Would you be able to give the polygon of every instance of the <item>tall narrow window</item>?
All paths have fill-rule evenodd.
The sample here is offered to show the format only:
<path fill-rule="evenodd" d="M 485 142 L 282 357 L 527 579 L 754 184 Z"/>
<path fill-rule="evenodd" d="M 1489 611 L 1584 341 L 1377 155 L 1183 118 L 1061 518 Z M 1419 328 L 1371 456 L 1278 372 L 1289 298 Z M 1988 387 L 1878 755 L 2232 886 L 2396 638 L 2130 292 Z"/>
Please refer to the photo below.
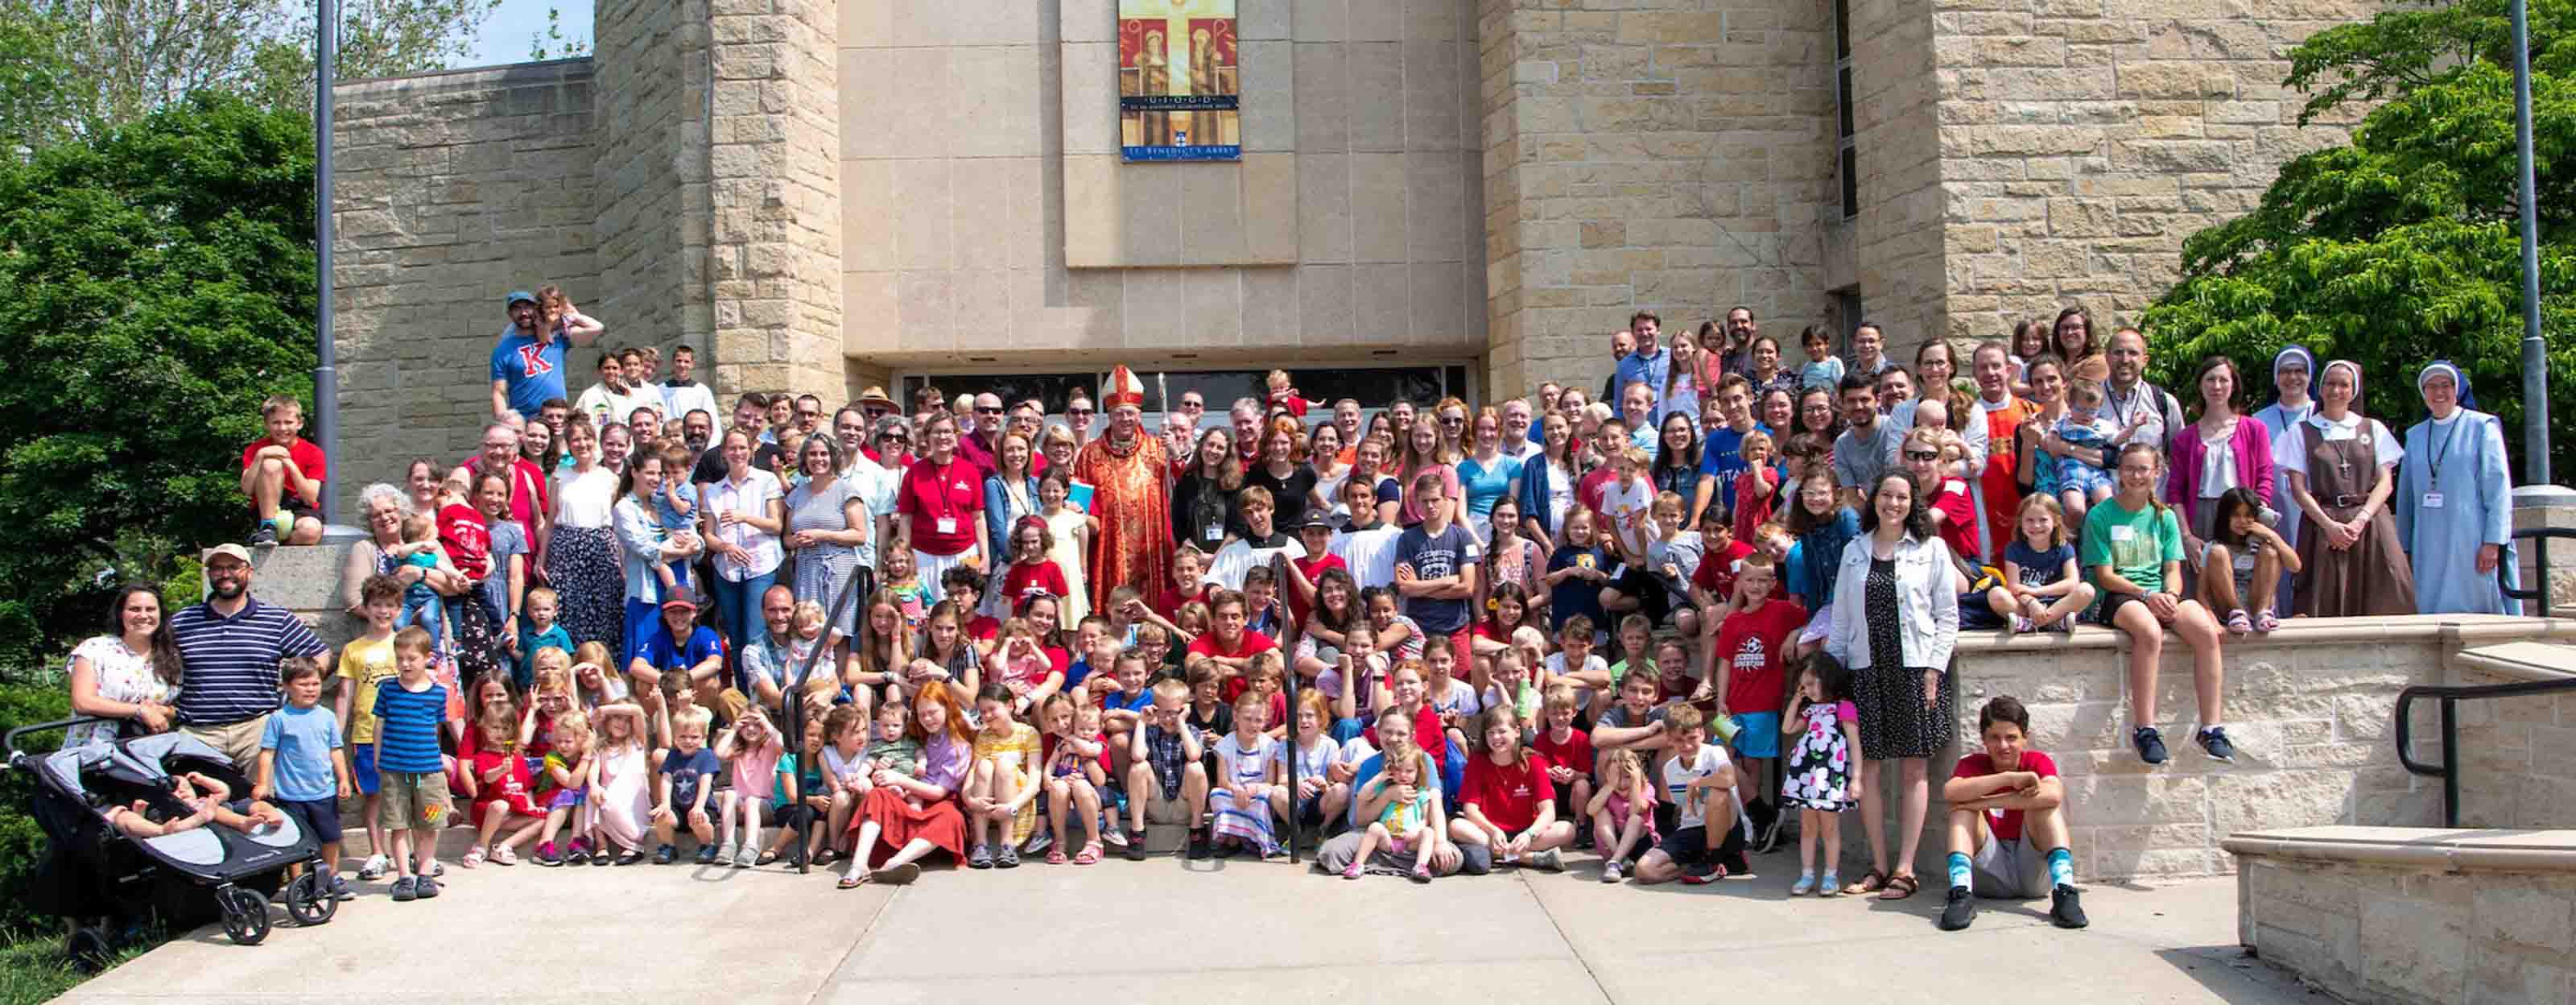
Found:
<path fill-rule="evenodd" d="M 1847 220 L 1857 215 L 1859 208 L 1854 116 L 1854 98 L 1851 37 L 1849 23 L 1849 0 L 1833 0 L 1833 17 L 1837 106 L 1838 172 L 1842 217 Z"/>

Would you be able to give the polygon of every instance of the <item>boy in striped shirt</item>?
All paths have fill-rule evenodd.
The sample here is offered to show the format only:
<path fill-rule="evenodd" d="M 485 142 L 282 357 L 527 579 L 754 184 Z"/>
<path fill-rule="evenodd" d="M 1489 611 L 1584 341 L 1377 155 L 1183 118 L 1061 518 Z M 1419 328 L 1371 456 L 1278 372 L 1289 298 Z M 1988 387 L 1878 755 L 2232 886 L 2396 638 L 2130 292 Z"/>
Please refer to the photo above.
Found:
<path fill-rule="evenodd" d="M 380 776 L 380 825 L 392 833 L 396 877 L 391 898 L 397 902 L 438 896 L 439 886 L 431 876 L 438 831 L 452 807 L 437 735 L 447 711 L 447 690 L 431 675 L 433 637 L 417 625 L 404 629 L 393 637 L 398 676 L 378 681 L 374 710 L 379 722 L 376 734 L 376 761 Z"/>

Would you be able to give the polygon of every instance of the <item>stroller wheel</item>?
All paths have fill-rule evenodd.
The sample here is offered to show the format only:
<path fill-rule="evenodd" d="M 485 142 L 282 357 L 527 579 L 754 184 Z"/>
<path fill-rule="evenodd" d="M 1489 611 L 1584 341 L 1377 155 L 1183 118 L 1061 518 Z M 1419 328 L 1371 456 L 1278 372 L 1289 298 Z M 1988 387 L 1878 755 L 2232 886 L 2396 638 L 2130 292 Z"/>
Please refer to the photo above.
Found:
<path fill-rule="evenodd" d="M 270 902 L 266 896 L 255 890 L 241 887 L 224 887 L 217 890 L 218 903 L 222 911 L 222 923 L 229 938 L 238 945 L 257 945 L 269 935 L 272 925 L 268 912 Z"/>
<path fill-rule="evenodd" d="M 336 913 L 339 901 L 325 888 L 319 870 L 309 870 L 289 884 L 283 892 L 285 906 L 288 914 L 300 926 L 309 927 L 328 923 Z"/>
<path fill-rule="evenodd" d="M 102 969 L 113 951 L 105 931 L 94 927 L 81 927 L 73 930 L 68 937 L 65 952 L 69 960 L 81 973 L 95 973 Z"/>

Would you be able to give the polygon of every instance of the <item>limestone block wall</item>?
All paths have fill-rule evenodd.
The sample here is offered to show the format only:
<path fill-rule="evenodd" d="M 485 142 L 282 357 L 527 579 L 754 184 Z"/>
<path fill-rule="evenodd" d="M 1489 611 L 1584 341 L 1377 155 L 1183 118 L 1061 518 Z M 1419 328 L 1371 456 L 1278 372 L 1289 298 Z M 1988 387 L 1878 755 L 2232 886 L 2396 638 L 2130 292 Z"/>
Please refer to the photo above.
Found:
<path fill-rule="evenodd" d="M 2234 765 L 2210 761 L 2188 738 L 2197 718 L 2188 649 L 2169 638 L 2158 678 L 2158 724 L 2173 754 L 2167 766 L 2149 770 L 2129 746 L 2125 635 L 2088 625 L 2069 635 L 2000 636 L 1983 632 L 1962 633 L 1956 663 L 1959 742 L 1931 765 L 1931 778 L 1948 778 L 1959 754 L 1976 750 L 1976 710 L 1996 694 L 2017 696 L 2032 711 L 2032 745 L 2055 758 L 2065 782 L 2079 876 L 2095 881 L 2224 873 L 2234 867 L 2219 843 L 2234 831 L 2323 825 L 2432 826 L 2440 823 L 2440 781 L 2413 776 L 2398 765 L 2390 732 L 2396 693 L 2407 684 L 2445 682 L 2447 654 L 2485 641 L 2576 638 L 2576 623 L 2462 616 L 2414 616 L 2389 619 L 2294 620 L 2266 638 L 2230 638 L 2224 649 L 2223 716 L 2241 752 Z M 1937 782 L 1918 868 L 1935 870 L 1945 852 Z M 2419 757 L 2438 751 L 2438 728 L 2429 704 L 2418 704 Z"/>
<path fill-rule="evenodd" d="M 911 368 L 1209 361 L 1464 360 L 1483 354 L 1486 342 L 1473 0 L 1265 0 L 1238 5 L 1244 160 L 1239 164 L 1123 164 L 1116 131 L 1116 0 L 964 4 L 933 0 L 840 3 L 838 53 L 845 347 L 860 374 Z"/>
<path fill-rule="evenodd" d="M 2373 0 L 1937 0 L 1929 24 L 1933 63 L 1907 83 L 1938 93 L 1942 239 L 1948 300 L 1939 333 L 1961 341 L 2004 337 L 2016 319 L 2053 316 L 2065 303 L 2083 303 L 2104 328 L 2127 322 L 2179 277 L 2181 242 L 2192 233 L 2254 208 L 2282 162 L 2342 141 L 2358 115 L 2349 109 L 2306 129 L 2295 125 L 2305 95 L 2282 87 L 2290 47 L 2327 26 L 2367 18 L 2383 7 Z"/>
<path fill-rule="evenodd" d="M 2473 827 L 2562 828 L 2576 826 L 2576 693 L 2464 701 L 2456 706 L 2460 752 L 2460 824 Z M 2475 685 L 2517 682 L 2554 676 L 2462 667 L 2454 683 Z M 2438 741 L 2437 718 L 2426 736 Z"/>
<path fill-rule="evenodd" d="M 2576 999 L 2576 970 L 2567 963 L 2576 946 L 2576 845 L 2567 831 L 2491 831 L 2318 827 L 2242 835 L 2229 843 L 2239 857 L 2239 938 L 2244 947 L 2340 1000 L 2403 1003 L 2563 1002 Z"/>
<path fill-rule="evenodd" d="M 1949 132 L 1948 110 L 1937 90 L 1925 84 L 1934 72 L 1936 27 L 1921 4 L 1894 0 L 1852 0 L 1846 6 L 1850 24 L 1854 133 L 1859 213 L 1835 235 L 1852 246 L 1863 317 L 1846 322 L 1873 321 L 1881 326 L 1890 356 L 1910 362 L 1913 346 L 1947 328 L 1952 275 L 1943 231 L 1944 163 L 1939 153 Z M 1784 344 L 1784 358 L 1804 358 Z"/>
<path fill-rule="evenodd" d="M 1486 0 L 1481 6 L 1488 323 L 1491 327 L 1490 386 L 1496 394 L 1519 394 L 1548 379 L 1596 388 L 1611 366 L 1606 337 L 1639 308 L 1658 311 L 1667 330 L 1689 328 L 1741 303 L 1788 332 L 1824 313 L 1822 222 L 1835 196 L 1831 35 L 1823 6 L 1811 0 Z"/>
<path fill-rule="evenodd" d="M 611 319 L 613 341 L 627 323 L 589 294 L 598 288 L 593 161 L 593 65 L 578 59 L 343 83 L 336 88 L 334 334 L 339 360 L 343 455 L 333 485 L 341 512 L 352 512 L 358 490 L 371 481 L 400 481 L 408 458 L 425 455 L 449 464 L 471 452 L 490 408 L 489 355 L 505 323 L 502 298 L 508 291 L 559 283 L 584 307 Z M 575 350 L 566 363 L 570 387 L 586 386 L 593 378 L 596 355 Z"/>
<path fill-rule="evenodd" d="M 836 404 L 855 396 L 844 385 L 842 357 L 841 197 L 837 5 L 815 0 L 714 0 L 711 25 L 712 119 L 705 156 L 710 217 L 708 232 L 716 387 L 808 391 Z"/>
<path fill-rule="evenodd" d="M 599 315 L 610 325 L 609 342 L 689 343 L 706 352 L 714 323 L 707 262 L 709 235 L 707 139 L 710 26 L 706 0 L 605 0 L 594 7 L 594 31 L 601 127 L 591 161 L 598 198 Z"/>

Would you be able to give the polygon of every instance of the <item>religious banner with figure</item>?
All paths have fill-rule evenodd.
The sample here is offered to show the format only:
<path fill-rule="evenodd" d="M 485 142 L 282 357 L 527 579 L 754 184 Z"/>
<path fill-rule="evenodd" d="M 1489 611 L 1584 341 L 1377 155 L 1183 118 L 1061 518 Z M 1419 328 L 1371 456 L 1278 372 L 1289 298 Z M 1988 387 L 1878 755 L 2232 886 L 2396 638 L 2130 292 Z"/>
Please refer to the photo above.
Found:
<path fill-rule="evenodd" d="M 1234 0 L 1119 0 L 1119 31 L 1121 139 L 1126 161 L 1240 160 L 1239 69 Z"/>

